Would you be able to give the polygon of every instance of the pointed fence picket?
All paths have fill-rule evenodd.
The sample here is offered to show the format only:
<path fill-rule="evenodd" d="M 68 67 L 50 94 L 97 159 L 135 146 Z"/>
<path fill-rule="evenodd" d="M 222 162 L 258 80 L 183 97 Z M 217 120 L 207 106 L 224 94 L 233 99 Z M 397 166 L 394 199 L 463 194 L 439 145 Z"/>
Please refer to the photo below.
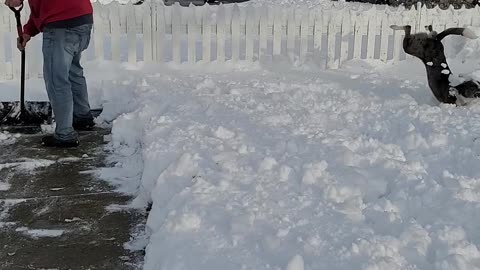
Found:
<path fill-rule="evenodd" d="M 353 59 L 377 59 L 384 62 L 397 62 L 406 58 L 402 48 L 403 32 L 391 30 L 390 25 L 411 25 L 413 33 L 424 30 L 425 25 L 432 25 L 438 33 L 448 27 L 463 27 L 467 26 L 480 27 L 480 7 L 442 10 L 439 7 L 428 9 L 420 4 L 409 9 L 369 5 L 363 5 L 356 9 L 349 9 L 334 2 L 331 7 L 322 9 L 286 8 L 264 6 L 242 5 L 197 6 L 183 7 L 179 5 L 166 6 L 160 1 L 146 0 L 143 5 L 135 6 L 131 4 L 122 5 L 115 1 L 104 6 L 98 2 L 93 3 L 95 21 L 92 38 L 92 43 L 87 52 L 86 60 L 104 60 L 134 64 L 141 61 L 162 63 L 167 62 L 182 63 L 239 62 L 271 61 L 277 56 L 285 57 L 292 62 L 310 62 L 325 68 L 334 69 L 341 67 L 344 62 Z M 20 73 L 20 55 L 16 47 L 16 34 L 15 19 L 12 12 L 5 8 L 0 8 L 0 79 L 7 80 L 17 78 Z M 42 76 L 42 57 L 40 52 L 41 40 L 33 39 L 27 49 L 27 78 L 36 78 Z M 27 5 L 21 17 L 25 21 L 29 13 Z"/>
<path fill-rule="evenodd" d="M 7 60 L 7 50 L 6 46 L 5 41 L 6 36 L 9 31 L 9 17 L 6 13 L 8 9 L 2 8 L 0 10 L 0 78 L 1 80 L 5 80 L 10 79 L 10 75 L 8 71 Z"/>
<path fill-rule="evenodd" d="M 249 62 L 253 62 L 254 52 L 254 40 L 255 36 L 254 34 L 255 30 L 259 28 L 259 22 L 256 20 L 254 8 L 250 6 L 248 10 L 245 12 L 247 12 L 245 24 L 245 61 Z"/>

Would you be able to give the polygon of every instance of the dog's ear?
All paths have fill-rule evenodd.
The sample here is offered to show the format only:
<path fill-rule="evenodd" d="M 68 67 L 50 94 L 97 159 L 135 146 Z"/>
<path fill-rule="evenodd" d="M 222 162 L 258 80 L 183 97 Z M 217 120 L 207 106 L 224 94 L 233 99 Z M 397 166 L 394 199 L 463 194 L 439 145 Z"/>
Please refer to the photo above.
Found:
<path fill-rule="evenodd" d="M 425 27 L 426 32 L 427 30 L 427 34 L 429 38 L 436 38 L 437 34 L 437 32 L 435 31 L 433 31 L 433 29 L 432 25 L 428 25 L 426 26 Z"/>
<path fill-rule="evenodd" d="M 409 37 L 410 35 L 411 30 L 411 26 L 409 25 L 400 26 L 396 25 L 391 25 L 390 28 L 394 30 L 404 30 L 405 32 L 405 37 Z"/>

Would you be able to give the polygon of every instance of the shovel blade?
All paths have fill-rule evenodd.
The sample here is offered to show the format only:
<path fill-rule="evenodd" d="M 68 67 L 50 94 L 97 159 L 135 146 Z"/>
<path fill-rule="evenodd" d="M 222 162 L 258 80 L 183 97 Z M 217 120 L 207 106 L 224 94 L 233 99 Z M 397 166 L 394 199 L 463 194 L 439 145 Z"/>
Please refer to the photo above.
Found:
<path fill-rule="evenodd" d="M 52 120 L 52 110 L 49 102 L 29 102 L 31 101 L 23 103 L 25 104 L 25 109 L 22 113 L 20 102 L 0 102 L 0 126 L 39 126 L 43 124 L 50 124 Z"/>

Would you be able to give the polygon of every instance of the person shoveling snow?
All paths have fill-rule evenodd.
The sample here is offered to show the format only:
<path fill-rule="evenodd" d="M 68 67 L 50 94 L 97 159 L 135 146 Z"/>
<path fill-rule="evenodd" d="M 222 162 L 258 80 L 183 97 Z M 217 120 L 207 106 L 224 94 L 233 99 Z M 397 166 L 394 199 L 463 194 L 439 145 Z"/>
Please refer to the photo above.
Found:
<path fill-rule="evenodd" d="M 44 136 L 41 141 L 44 146 L 63 147 L 75 147 L 79 145 L 78 135 L 75 130 L 91 129 L 94 125 L 93 117 L 91 113 L 88 97 L 87 86 L 80 61 L 82 53 L 88 47 L 93 25 L 93 9 L 90 0 L 77 0 L 73 1 L 53 0 L 46 1 L 36 0 L 29 0 L 31 11 L 30 18 L 23 28 L 23 34 L 18 41 L 18 48 L 23 51 L 30 39 L 41 32 L 43 33 L 44 79 L 50 102 L 55 116 L 56 126 L 54 135 Z M 5 4 L 11 8 L 23 7 L 23 0 L 6 0 Z"/>

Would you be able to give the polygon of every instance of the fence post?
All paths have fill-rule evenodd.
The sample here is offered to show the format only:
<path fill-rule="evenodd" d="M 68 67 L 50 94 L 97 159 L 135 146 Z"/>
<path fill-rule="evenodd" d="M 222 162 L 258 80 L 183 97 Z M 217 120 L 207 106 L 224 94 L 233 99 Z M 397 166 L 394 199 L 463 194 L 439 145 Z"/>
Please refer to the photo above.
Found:
<path fill-rule="evenodd" d="M 8 17 L 6 17 L 6 13 L 4 12 L 8 9 L 4 8 L 1 8 L 0 11 L 0 79 L 9 79 L 7 78 L 6 65 L 6 56 L 5 39 L 5 35 L 4 33 L 8 32 Z"/>
<path fill-rule="evenodd" d="M 474 10 L 472 17 L 472 26 L 477 27 L 479 27 L 480 25 L 480 6 L 478 5 L 477 4 L 473 10 Z"/>
<path fill-rule="evenodd" d="M 153 28 L 153 24 L 152 24 L 155 19 L 152 12 L 153 6 L 150 1 L 146 1 L 143 5 L 142 9 L 143 17 L 142 29 L 143 31 L 143 62 L 149 63 L 153 61 L 153 50 L 154 44 L 152 36 Z"/>
<path fill-rule="evenodd" d="M 207 63 L 211 62 L 211 39 L 212 27 L 210 13 L 210 9 L 209 5 L 204 5 L 202 9 L 203 13 L 202 14 L 202 29 L 203 34 L 202 49 L 202 61 L 203 63 Z"/>
<path fill-rule="evenodd" d="M 321 10 L 316 10 L 315 12 L 314 25 L 314 35 L 313 39 L 314 51 L 314 57 L 318 62 L 321 61 L 322 55 L 322 50 L 323 28 L 324 24 L 323 23 L 323 15 Z"/>
<path fill-rule="evenodd" d="M 363 41 L 363 37 L 365 30 L 365 24 L 364 19 L 360 14 L 356 14 L 355 16 L 354 29 L 354 45 L 353 50 L 354 48 L 353 54 L 353 58 L 356 59 L 361 59 L 362 46 Z M 362 12 L 364 11 L 359 11 Z"/>
<path fill-rule="evenodd" d="M 255 28 L 259 27 L 257 16 L 255 16 L 255 11 L 252 5 L 250 4 L 247 8 L 246 20 L 245 24 L 246 30 L 245 39 L 246 43 L 245 52 L 245 60 L 248 62 L 253 62 L 254 46 L 254 34 Z"/>
<path fill-rule="evenodd" d="M 340 60 L 340 65 L 348 59 L 349 51 L 349 40 L 351 32 L 351 15 L 349 10 L 343 9 L 342 11 L 342 15 L 341 36 Z"/>
<path fill-rule="evenodd" d="M 115 1 L 109 5 L 110 11 L 111 43 L 111 53 L 112 61 L 115 62 L 119 62 L 121 61 L 120 56 L 120 28 L 121 24 L 120 19 L 120 11 L 119 2 Z"/>
<path fill-rule="evenodd" d="M 196 49 L 196 44 L 198 33 L 198 24 L 197 24 L 195 11 L 196 7 L 191 4 L 188 8 L 188 13 L 187 22 L 188 50 L 188 63 L 193 65 L 196 61 L 197 54 Z"/>
<path fill-rule="evenodd" d="M 136 33 L 136 28 L 135 7 L 130 1 L 126 6 L 127 10 L 127 28 L 128 50 L 128 63 L 131 64 L 136 64 L 137 60 L 136 38 L 137 34 Z"/>
<path fill-rule="evenodd" d="M 282 11 L 280 8 L 276 7 L 274 10 L 273 34 L 273 54 L 274 56 L 279 55 L 281 54 L 282 42 L 282 34 L 283 30 L 282 21 Z"/>
<path fill-rule="evenodd" d="M 155 49 L 155 58 L 156 62 L 161 62 L 161 63 L 165 61 L 164 57 L 165 43 L 166 24 L 165 13 L 166 12 L 164 6 L 160 1 L 156 1 L 156 23 L 154 39 Z"/>
<path fill-rule="evenodd" d="M 398 31 L 393 31 L 394 36 L 393 45 L 393 57 L 392 61 L 395 63 L 399 61 L 400 59 L 400 54 L 402 49 L 403 31 L 396 30 Z M 395 17 L 391 14 L 389 14 L 390 18 L 391 18 L 390 21 L 392 21 L 392 24 L 401 25 L 402 23 L 401 17 L 395 16 Z"/>
<path fill-rule="evenodd" d="M 328 22 L 327 45 L 327 68 L 330 69 L 334 69 L 338 68 L 338 61 L 335 61 L 336 45 L 336 39 L 337 33 L 341 32 L 340 31 L 340 27 L 341 15 L 339 19 L 337 15 L 332 12 L 332 10 L 329 10 L 329 14 L 328 15 L 329 19 Z"/>
<path fill-rule="evenodd" d="M 268 12 L 269 12 L 266 5 L 263 5 L 261 9 L 259 27 L 259 60 L 262 60 L 267 54 L 268 44 L 267 39 L 268 41 Z"/>
<path fill-rule="evenodd" d="M 380 54 L 380 60 L 384 62 L 387 62 L 388 52 L 389 34 L 393 31 L 390 27 L 389 22 L 388 24 L 388 19 L 385 13 L 384 13 L 380 15 L 381 17 L 381 25 Z"/>
<path fill-rule="evenodd" d="M 104 8 L 102 3 L 96 2 L 94 4 L 93 2 L 94 12 L 94 21 L 95 21 L 93 29 L 94 47 L 94 57 L 97 59 L 104 59 L 104 39 L 103 41 L 104 35 L 104 25 L 102 17 Z"/>
<path fill-rule="evenodd" d="M 308 49 L 308 40 L 310 28 L 310 13 L 308 9 L 302 9 L 302 17 L 299 19 L 301 20 L 300 25 L 300 62 L 304 63 L 306 60 Z"/>
<path fill-rule="evenodd" d="M 367 59 L 373 59 L 374 57 L 375 49 L 375 45 L 377 30 L 378 26 L 376 14 L 376 9 L 374 5 L 366 14 L 368 14 L 368 23 L 367 54 Z"/>
<path fill-rule="evenodd" d="M 178 2 L 175 2 L 173 7 L 172 14 L 172 52 L 173 62 L 179 64 L 181 63 L 181 38 L 182 34 L 181 32 L 182 24 L 181 26 L 182 19 L 182 15 L 181 8 Z"/>
<path fill-rule="evenodd" d="M 232 47 L 232 62 L 238 62 L 240 58 L 240 11 L 239 6 L 235 3 L 232 13 L 231 25 Z"/>
<path fill-rule="evenodd" d="M 217 34 L 216 32 L 217 38 L 217 62 L 221 63 L 225 62 L 225 45 L 226 37 L 225 39 L 226 31 L 226 12 L 225 8 L 223 4 L 221 4 L 218 9 L 217 20 Z"/>
<path fill-rule="evenodd" d="M 464 5 L 462 5 L 462 8 L 460 12 L 459 23 L 458 27 L 465 27 L 472 26 L 473 12 L 475 11 L 472 9 L 466 9 Z"/>
<path fill-rule="evenodd" d="M 296 10 L 292 9 L 288 11 L 287 22 L 287 54 L 289 59 L 293 62 L 295 60 L 294 49 L 295 51 L 296 31 L 296 24 L 295 11 Z M 278 49 L 277 53 L 274 54 L 280 54 L 280 49 Z M 279 38 L 281 43 L 281 36 L 280 39 L 277 35 L 277 39 Z M 275 28 L 276 31 L 279 28 Z"/>

